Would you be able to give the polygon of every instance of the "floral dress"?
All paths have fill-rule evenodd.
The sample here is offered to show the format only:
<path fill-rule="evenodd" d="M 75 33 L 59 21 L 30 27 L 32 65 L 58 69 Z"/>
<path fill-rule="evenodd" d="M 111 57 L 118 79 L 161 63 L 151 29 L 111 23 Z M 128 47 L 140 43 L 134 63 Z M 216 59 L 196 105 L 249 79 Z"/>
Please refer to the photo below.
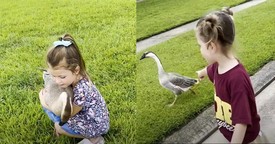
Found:
<path fill-rule="evenodd" d="M 83 136 L 87 138 L 90 138 L 99 136 L 108 132 L 109 128 L 109 113 L 105 102 L 102 96 L 98 90 L 95 85 L 91 84 L 87 79 L 83 78 L 77 84 L 73 89 L 74 95 L 73 105 L 74 104 L 82 107 L 82 110 L 72 117 L 67 121 L 68 125 L 68 127 L 79 133 Z"/>

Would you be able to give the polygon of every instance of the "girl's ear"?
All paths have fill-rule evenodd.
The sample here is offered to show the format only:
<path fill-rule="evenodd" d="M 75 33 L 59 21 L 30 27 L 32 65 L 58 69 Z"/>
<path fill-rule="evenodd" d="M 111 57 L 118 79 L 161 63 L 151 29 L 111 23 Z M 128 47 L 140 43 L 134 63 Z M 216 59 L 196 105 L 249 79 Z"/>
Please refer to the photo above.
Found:
<path fill-rule="evenodd" d="M 214 42 L 210 42 L 209 45 L 209 47 L 212 53 L 215 53 L 217 50 L 217 46 Z"/>
<path fill-rule="evenodd" d="M 80 67 L 78 65 L 75 69 L 74 73 L 77 74 L 79 74 L 80 70 Z"/>

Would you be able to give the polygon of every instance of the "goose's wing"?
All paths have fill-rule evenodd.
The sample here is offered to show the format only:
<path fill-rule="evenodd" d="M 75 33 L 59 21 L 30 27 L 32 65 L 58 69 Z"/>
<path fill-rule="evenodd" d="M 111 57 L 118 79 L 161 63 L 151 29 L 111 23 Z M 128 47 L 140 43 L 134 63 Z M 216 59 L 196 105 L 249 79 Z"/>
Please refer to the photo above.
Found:
<path fill-rule="evenodd" d="M 174 85 L 178 86 L 182 88 L 187 88 L 193 86 L 196 82 L 197 84 L 197 80 L 195 79 L 180 75 L 176 73 L 168 73 L 169 79 L 170 82 Z"/>

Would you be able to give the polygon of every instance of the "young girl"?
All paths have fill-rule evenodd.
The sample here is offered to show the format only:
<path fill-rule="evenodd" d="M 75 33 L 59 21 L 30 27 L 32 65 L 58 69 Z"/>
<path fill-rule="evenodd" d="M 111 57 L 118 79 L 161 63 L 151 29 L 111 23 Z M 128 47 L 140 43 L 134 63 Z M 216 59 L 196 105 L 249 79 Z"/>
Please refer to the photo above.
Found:
<path fill-rule="evenodd" d="M 257 112 L 254 93 L 249 76 L 241 63 L 235 57 L 231 49 L 235 35 L 235 31 L 232 13 L 229 9 L 224 9 L 224 10 L 211 13 L 205 16 L 199 20 L 196 26 L 196 35 L 197 41 L 200 46 L 200 50 L 202 55 L 210 66 L 196 72 L 201 80 L 204 76 L 208 76 L 211 82 L 213 82 L 215 89 L 215 106 L 216 118 L 219 130 L 228 141 L 232 143 L 249 143 L 254 141 L 260 133 L 260 118 Z"/>
<path fill-rule="evenodd" d="M 109 128 L 109 115 L 107 107 L 105 101 L 96 87 L 91 81 L 85 67 L 85 64 L 78 47 L 73 38 L 68 34 L 66 34 L 58 40 L 53 43 L 54 47 L 50 48 L 47 54 L 47 59 L 48 71 L 52 76 L 54 80 L 59 86 L 64 88 L 68 87 L 72 87 L 74 95 L 73 102 L 73 111 L 71 116 L 67 123 L 62 126 L 59 125 L 60 117 L 55 115 L 55 114 L 47 109 L 47 105 L 44 100 L 44 89 L 40 90 L 39 96 L 41 104 L 44 110 L 49 117 L 55 124 L 54 124 L 57 135 L 61 134 L 66 135 L 72 137 L 81 138 L 85 138 L 83 142 L 88 140 L 92 143 L 104 143 L 104 138 L 100 135 L 106 134 Z"/>

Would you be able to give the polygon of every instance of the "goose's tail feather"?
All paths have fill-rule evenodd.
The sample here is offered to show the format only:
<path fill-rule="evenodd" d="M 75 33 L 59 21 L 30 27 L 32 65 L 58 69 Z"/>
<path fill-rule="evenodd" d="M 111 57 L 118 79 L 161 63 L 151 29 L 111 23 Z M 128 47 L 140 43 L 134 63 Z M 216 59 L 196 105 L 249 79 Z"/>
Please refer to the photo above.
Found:
<path fill-rule="evenodd" d="M 62 92 L 60 96 L 62 100 L 62 107 L 61 116 L 61 120 L 59 124 L 61 126 L 65 124 L 67 122 L 71 115 L 72 111 L 72 102 L 71 97 L 68 96 L 66 92 Z"/>

